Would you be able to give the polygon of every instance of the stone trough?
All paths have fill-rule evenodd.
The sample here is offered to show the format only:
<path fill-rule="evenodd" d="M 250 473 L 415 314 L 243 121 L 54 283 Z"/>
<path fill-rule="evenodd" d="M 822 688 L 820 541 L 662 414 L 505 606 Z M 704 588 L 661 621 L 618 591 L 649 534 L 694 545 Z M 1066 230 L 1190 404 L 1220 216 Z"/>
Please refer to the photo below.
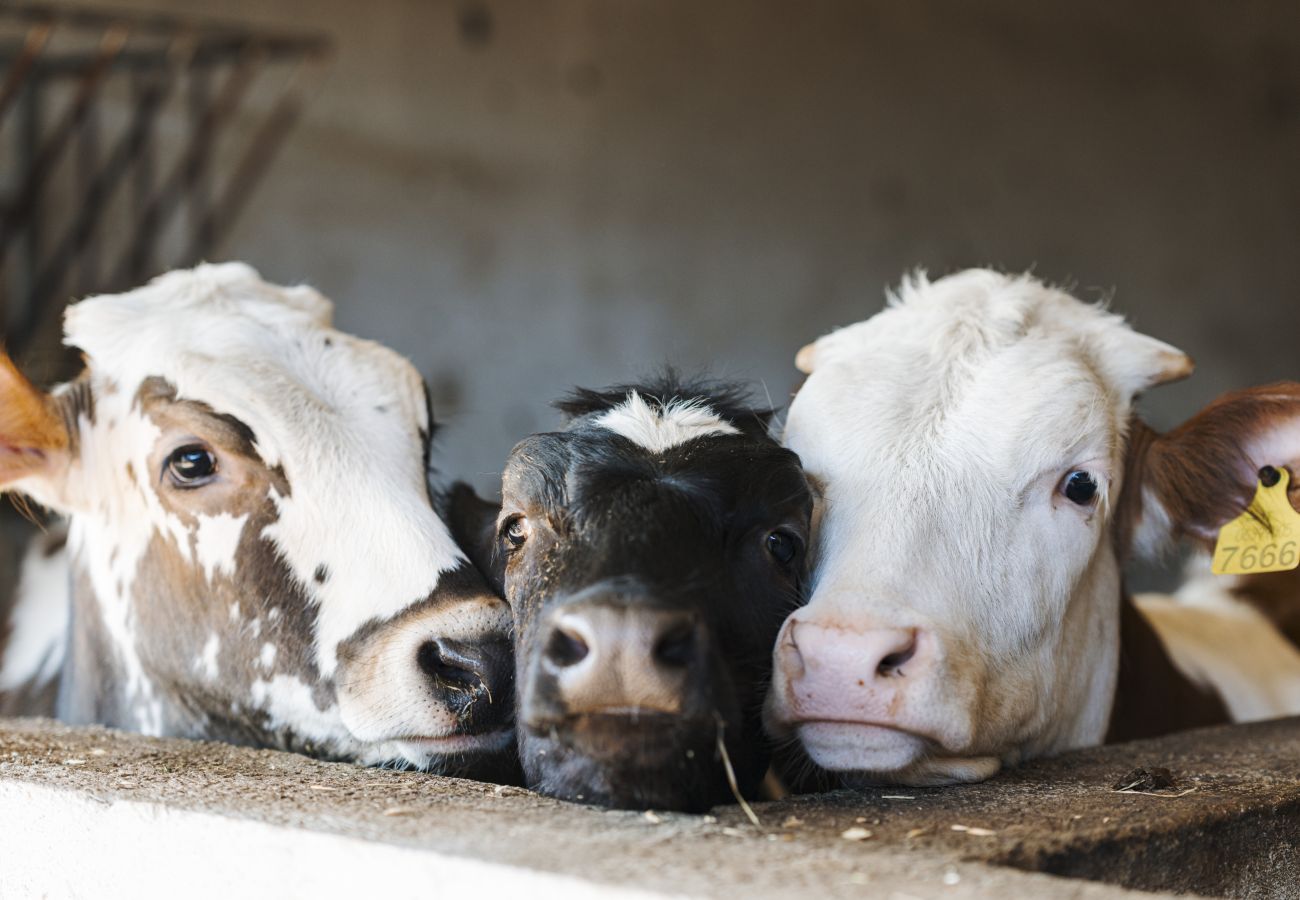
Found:
<path fill-rule="evenodd" d="M 549 800 L 525 791 L 413 773 L 318 762 L 295 755 L 199 742 L 153 739 L 95 728 L 70 728 L 43 720 L 0 720 L 0 896 L 142 897 L 150 895 L 328 897 L 629 897 L 680 896 L 754 900 L 770 897 L 987 897 L 1098 898 L 1132 896 L 1132 889 L 1252 898 L 1300 898 L 1300 719 L 1188 732 L 1163 739 L 1079 752 L 1030 764 L 980 785 L 950 788 L 843 791 L 755 805 L 757 828 L 734 806 L 705 815 L 605 811 Z M 1176 785 L 1155 794 L 1115 792 L 1115 782 L 1138 767 L 1168 766 Z"/>

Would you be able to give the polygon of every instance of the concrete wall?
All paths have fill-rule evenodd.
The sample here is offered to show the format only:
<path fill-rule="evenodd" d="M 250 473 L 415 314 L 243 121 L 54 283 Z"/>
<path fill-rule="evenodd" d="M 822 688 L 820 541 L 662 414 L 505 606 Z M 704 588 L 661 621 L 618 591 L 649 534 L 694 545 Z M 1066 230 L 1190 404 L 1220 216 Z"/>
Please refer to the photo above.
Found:
<path fill-rule="evenodd" d="M 340 50 L 333 72 L 226 248 L 278 280 L 309 280 L 337 299 L 341 326 L 393 345 L 411 357 L 436 387 L 443 469 L 489 489 L 509 446 L 524 433 L 555 421 L 544 404 L 570 385 L 626 379 L 664 360 L 761 381 L 779 403 L 794 382 L 793 353 L 816 334 L 875 312 L 885 286 L 916 265 L 937 273 L 980 263 L 1035 271 L 1093 298 L 1108 294 L 1140 327 L 1184 347 L 1202 363 L 1198 377 L 1150 398 L 1153 417 L 1169 425 L 1224 387 L 1300 375 L 1294 346 L 1300 327 L 1300 35 L 1294 0 L 1232 4 L 1167 0 L 1137 4 L 1072 4 L 722 0 L 492 0 L 464 3 L 423 0 L 111 0 L 111 4 L 210 14 L 332 32 Z"/>

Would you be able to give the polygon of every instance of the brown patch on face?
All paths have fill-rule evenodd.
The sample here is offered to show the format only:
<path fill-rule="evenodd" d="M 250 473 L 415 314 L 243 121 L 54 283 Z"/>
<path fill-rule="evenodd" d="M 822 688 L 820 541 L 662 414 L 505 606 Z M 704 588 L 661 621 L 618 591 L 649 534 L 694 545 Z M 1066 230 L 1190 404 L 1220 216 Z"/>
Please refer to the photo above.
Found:
<path fill-rule="evenodd" d="M 167 508 L 181 516 L 187 525 L 192 525 L 196 514 L 212 515 L 223 512 L 237 517 L 254 509 L 267 498 L 272 487 L 281 497 L 289 494 L 288 480 L 281 466 L 267 467 L 256 450 L 256 438 L 251 429 L 235 417 L 215 412 L 203 402 L 176 399 L 175 388 L 161 378 L 150 378 L 143 383 L 136 397 L 137 406 L 160 430 L 162 435 L 150 456 L 150 470 L 156 480 L 152 486 Z M 212 483 L 198 488 L 182 488 L 170 483 L 165 470 L 168 456 L 177 448 L 198 443 L 209 448 L 217 459 L 217 476 Z"/>
<path fill-rule="evenodd" d="M 235 554 L 237 563 L 232 574 L 214 573 L 210 581 L 193 555 L 187 560 L 170 536 L 155 534 L 138 568 L 132 591 L 140 661 L 163 695 L 168 716 L 167 732 L 308 750 L 306 743 L 282 729 L 267 733 L 263 715 L 250 707 L 253 682 L 279 674 L 292 676 L 313 687 L 313 699 L 321 710 L 333 703 L 333 686 L 323 686 L 315 666 L 313 641 L 315 612 L 304 590 L 280 558 L 273 543 L 261 537 L 263 530 L 276 521 L 276 506 L 265 494 L 250 508 L 231 511 L 236 515 L 248 514 Z M 219 641 L 217 677 L 210 679 L 196 663 L 212 635 Z M 262 646 L 268 642 L 277 648 L 272 670 L 264 669 L 260 659 Z M 244 499 L 251 500 L 257 491 L 251 489 Z M 237 607 L 239 616 L 231 618 L 231 607 Z M 281 612 L 274 618 L 269 614 L 273 607 Z"/>
<path fill-rule="evenodd" d="M 129 472 L 137 489 L 154 492 L 166 510 L 189 528 L 189 547 L 178 547 L 172 534 L 155 531 L 137 567 L 130 591 L 136 654 L 162 708 L 164 734 L 222 739 L 311 751 L 310 743 L 280 728 L 268 732 L 264 714 L 251 708 L 251 684 L 276 674 L 290 675 L 311 686 L 319 709 L 334 703 L 333 684 L 322 683 L 314 661 L 315 608 L 272 544 L 261 535 L 279 516 L 272 493 L 288 494 L 288 481 L 279 467 L 267 467 L 257 454 L 253 432 L 232 416 L 215 413 L 206 404 L 176 399 L 175 389 L 163 379 L 150 378 L 141 387 L 135 399 L 138 410 L 160 429 L 161 438 L 150 454 L 149 473 Z M 119 669 L 117 652 L 102 629 L 89 583 L 82 577 L 75 639 L 83 644 L 67 690 L 69 711 L 77 720 L 133 728 L 139 727 Z M 222 513 L 245 520 L 235 550 L 233 571 L 206 573 L 196 554 L 199 517 Z M 167 461 L 174 448 L 198 443 L 209 449 L 218 462 L 214 479 L 197 487 L 183 487 L 168 476 Z M 214 636 L 219 643 L 216 678 L 202 664 L 204 647 Z M 267 670 L 260 657 L 266 642 L 276 647 L 273 668 Z"/>

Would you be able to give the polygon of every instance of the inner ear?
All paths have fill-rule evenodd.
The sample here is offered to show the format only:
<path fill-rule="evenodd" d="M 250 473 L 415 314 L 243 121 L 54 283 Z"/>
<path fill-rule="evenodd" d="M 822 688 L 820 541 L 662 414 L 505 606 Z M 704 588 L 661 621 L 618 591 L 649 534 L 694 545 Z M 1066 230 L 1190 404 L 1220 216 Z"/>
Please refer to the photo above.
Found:
<path fill-rule="evenodd" d="M 815 341 L 802 347 L 796 355 L 795 362 L 795 366 L 797 370 L 805 375 L 812 374 L 816 366 L 817 342 Z"/>
<path fill-rule="evenodd" d="M 69 457 L 70 434 L 68 422 L 56 398 L 34 386 L 17 368 L 7 354 L 0 352 L 0 489 L 4 489 L 18 481 L 39 476 L 53 476 L 65 466 Z"/>
<path fill-rule="evenodd" d="M 1259 470 L 1265 466 L 1286 467 L 1294 479 L 1300 476 L 1300 382 L 1285 382 L 1225 394 L 1178 428 L 1160 436 L 1139 427 L 1132 436 L 1125 494 L 1136 499 L 1141 508 L 1135 542 L 1139 551 L 1178 538 L 1188 538 L 1207 548 L 1212 547 L 1220 529 L 1247 509 L 1256 490 Z M 1300 493 L 1292 492 L 1292 504 L 1300 498 Z"/>

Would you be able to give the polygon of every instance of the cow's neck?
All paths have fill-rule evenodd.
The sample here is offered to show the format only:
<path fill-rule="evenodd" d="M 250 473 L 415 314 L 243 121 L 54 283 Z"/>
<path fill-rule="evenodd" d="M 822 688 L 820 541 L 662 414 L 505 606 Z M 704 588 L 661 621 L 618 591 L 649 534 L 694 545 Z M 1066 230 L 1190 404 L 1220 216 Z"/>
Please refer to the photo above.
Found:
<path fill-rule="evenodd" d="M 82 559 L 74 555 L 71 561 L 70 613 L 67 652 L 58 687 L 57 718 L 72 724 L 97 724 L 151 735 L 217 739 L 237 743 L 261 743 L 252 724 L 231 716 L 228 703 L 176 691 L 150 671 L 138 654 L 136 633 L 114 634 L 110 623 L 134 625 L 137 617 L 129 605 L 137 598 L 104 597 L 96 592 L 96 585 Z"/>
<path fill-rule="evenodd" d="M 69 599 L 71 608 L 67 652 L 61 674 L 57 709 L 59 719 L 72 724 L 100 724 L 137 731 L 161 731 L 149 727 L 142 710 L 138 716 L 128 695 L 123 663 L 106 633 L 99 605 L 85 572 L 74 565 Z"/>
<path fill-rule="evenodd" d="M 84 574 L 74 569 L 68 649 L 59 682 L 56 716 L 69 724 L 95 724 L 152 735 L 217 740 L 229 743 L 299 749 L 278 734 L 266 732 L 263 715 L 245 707 L 233 708 L 223 697 L 176 691 L 141 667 L 138 659 L 126 659 L 126 651 L 107 635 L 102 609 Z"/>
<path fill-rule="evenodd" d="M 1176 667 L 1152 625 L 1142 614 L 1126 591 L 1120 602 L 1120 649 L 1118 682 L 1106 742 L 1110 743 L 1153 737 L 1185 729 L 1227 723 L 1230 717 L 1224 704 L 1216 694 L 1195 684 Z"/>

